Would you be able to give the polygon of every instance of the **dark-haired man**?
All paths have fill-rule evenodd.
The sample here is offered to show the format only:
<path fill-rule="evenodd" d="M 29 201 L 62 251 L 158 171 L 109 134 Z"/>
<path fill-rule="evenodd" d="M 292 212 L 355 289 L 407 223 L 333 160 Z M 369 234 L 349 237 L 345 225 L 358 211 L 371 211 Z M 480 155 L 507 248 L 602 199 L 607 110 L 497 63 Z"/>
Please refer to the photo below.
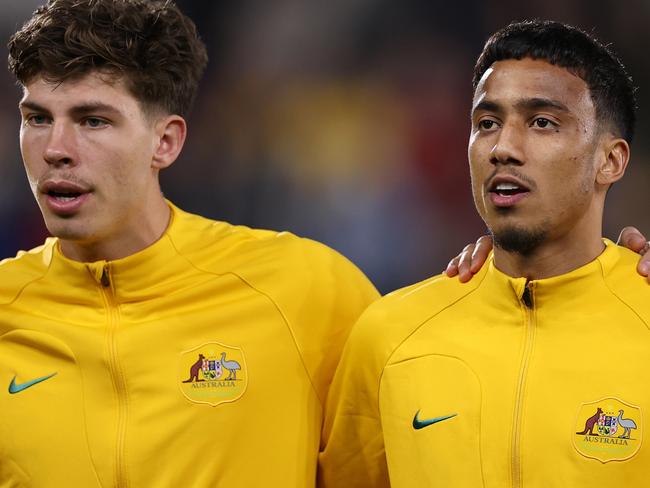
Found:
<path fill-rule="evenodd" d="M 475 67 L 469 157 L 475 205 L 494 237 L 495 249 L 488 263 L 468 284 L 441 275 L 391 294 L 370 306 L 352 332 L 328 399 L 319 475 L 322 487 L 539 487 L 646 486 L 650 452 L 642 448 L 650 400 L 647 373 L 650 369 L 650 287 L 633 271 L 637 256 L 601 237 L 603 207 L 608 187 L 623 176 L 629 157 L 634 124 L 634 89 L 622 65 L 606 47 L 576 28 L 554 22 L 538 21 L 512 24 L 490 37 Z"/>

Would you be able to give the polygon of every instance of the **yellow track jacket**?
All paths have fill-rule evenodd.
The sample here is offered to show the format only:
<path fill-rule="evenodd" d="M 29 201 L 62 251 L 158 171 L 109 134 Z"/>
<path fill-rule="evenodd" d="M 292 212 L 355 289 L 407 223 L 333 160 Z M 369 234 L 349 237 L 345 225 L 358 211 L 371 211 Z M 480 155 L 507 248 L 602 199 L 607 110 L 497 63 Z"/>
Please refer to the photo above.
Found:
<path fill-rule="evenodd" d="M 222 487 L 308 487 L 314 485 L 324 398 L 350 327 L 378 293 L 358 269 L 328 247 L 287 233 L 253 230 L 204 219 L 173 208 L 171 225 L 159 241 L 135 255 L 111 262 L 79 263 L 64 258 L 54 238 L 41 247 L 0 263 L 0 487 L 68 488 L 117 487 L 169 488 Z"/>
<path fill-rule="evenodd" d="M 607 241 L 605 251 L 594 261 L 568 274 L 527 283 L 524 278 L 510 278 L 496 269 L 492 260 L 467 284 L 440 276 L 388 295 L 371 306 L 353 330 L 330 393 L 320 461 L 319 485 L 327 488 L 388 487 L 397 488 L 457 487 L 518 488 L 649 486 L 650 443 L 645 440 L 650 404 L 650 287 L 635 272 L 638 256 Z"/>

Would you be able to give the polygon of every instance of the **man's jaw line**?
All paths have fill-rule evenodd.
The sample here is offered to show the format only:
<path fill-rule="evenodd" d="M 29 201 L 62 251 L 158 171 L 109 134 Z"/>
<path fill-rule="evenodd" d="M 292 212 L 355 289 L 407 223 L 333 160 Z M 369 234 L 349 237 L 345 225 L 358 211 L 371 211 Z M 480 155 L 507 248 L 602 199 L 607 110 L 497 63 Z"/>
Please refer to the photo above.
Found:
<path fill-rule="evenodd" d="M 162 238 L 166 231 L 171 220 L 171 211 L 161 194 L 158 202 L 154 202 L 146 208 L 148 213 L 121 223 L 119 232 L 110 232 L 104 228 L 104 233 L 88 235 L 81 232 L 75 232 L 73 227 L 64 227 L 58 232 L 53 234 L 59 238 L 59 248 L 66 257 L 75 261 L 82 262 L 111 261 L 124 258 L 137 253 L 150 246 Z M 153 214 L 149 212 L 153 206 L 159 206 L 158 211 Z M 82 230 L 88 228 L 83 222 L 77 222 Z"/>
<path fill-rule="evenodd" d="M 79 262 L 84 262 L 113 261 L 126 257 L 139 251 L 147 247 L 151 244 L 150 240 L 144 239 L 134 239 L 133 236 L 125 234 L 111 238 L 99 235 L 81 235 L 71 230 L 66 229 L 56 233 L 59 240 L 59 248 L 63 255 L 69 259 Z"/>
<path fill-rule="evenodd" d="M 573 234 L 565 235 L 559 238 L 553 238 L 550 234 L 550 227 L 542 225 L 537 229 L 529 230 L 527 246 L 517 249 L 513 249 L 510 242 L 503 243 L 503 231 L 498 231 L 496 236 L 490 231 L 494 241 L 494 262 L 497 269 L 512 277 L 523 277 L 529 280 L 536 280 L 548 278 L 570 272 L 596 259 L 604 250 L 605 246 L 600 235 L 596 236 L 592 239 L 582 238 Z"/>

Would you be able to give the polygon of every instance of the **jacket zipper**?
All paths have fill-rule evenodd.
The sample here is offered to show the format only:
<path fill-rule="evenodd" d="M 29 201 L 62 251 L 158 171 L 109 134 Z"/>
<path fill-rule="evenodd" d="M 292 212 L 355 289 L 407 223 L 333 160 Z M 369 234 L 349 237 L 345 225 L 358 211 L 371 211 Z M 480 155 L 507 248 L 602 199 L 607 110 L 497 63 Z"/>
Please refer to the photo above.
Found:
<path fill-rule="evenodd" d="M 520 460 L 521 454 L 521 431 L 523 404 L 528 366 L 532 352 L 535 334 L 534 293 L 534 283 L 527 283 L 521 298 L 526 311 L 525 340 L 524 350 L 521 362 L 517 387 L 514 414 L 513 434 L 512 443 L 512 488 L 521 488 L 522 484 L 521 475 L 521 464 Z"/>
<path fill-rule="evenodd" d="M 118 412 L 115 454 L 115 487 L 124 488 L 128 487 L 124 457 L 125 436 L 127 415 L 126 386 L 123 373 L 120 366 L 117 345 L 117 335 L 119 323 L 119 308 L 112 290 L 109 265 L 105 264 L 103 268 L 100 280 L 102 294 L 108 314 L 108 330 L 107 337 L 109 353 L 109 367 L 118 402 Z"/>

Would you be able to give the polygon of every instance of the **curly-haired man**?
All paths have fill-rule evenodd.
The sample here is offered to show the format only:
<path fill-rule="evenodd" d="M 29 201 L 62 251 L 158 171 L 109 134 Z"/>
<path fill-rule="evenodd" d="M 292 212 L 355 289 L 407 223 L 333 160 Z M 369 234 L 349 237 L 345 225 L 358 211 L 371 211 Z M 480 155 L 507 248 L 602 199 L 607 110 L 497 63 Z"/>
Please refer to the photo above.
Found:
<path fill-rule="evenodd" d="M 378 296 L 376 290 L 358 269 L 326 246 L 288 234 L 237 227 L 185 213 L 162 197 L 158 173 L 176 160 L 186 138 L 186 115 L 208 57 L 192 22 L 169 0 L 53 0 L 39 10 L 10 40 L 10 68 L 22 86 L 20 142 L 28 179 L 52 237 L 42 246 L 0 264 L 0 378 L 5 384 L 0 402 L 0 486 L 71 487 L 116 486 L 122 487 L 307 486 L 314 483 L 324 397 L 348 330 L 363 309 Z"/>

